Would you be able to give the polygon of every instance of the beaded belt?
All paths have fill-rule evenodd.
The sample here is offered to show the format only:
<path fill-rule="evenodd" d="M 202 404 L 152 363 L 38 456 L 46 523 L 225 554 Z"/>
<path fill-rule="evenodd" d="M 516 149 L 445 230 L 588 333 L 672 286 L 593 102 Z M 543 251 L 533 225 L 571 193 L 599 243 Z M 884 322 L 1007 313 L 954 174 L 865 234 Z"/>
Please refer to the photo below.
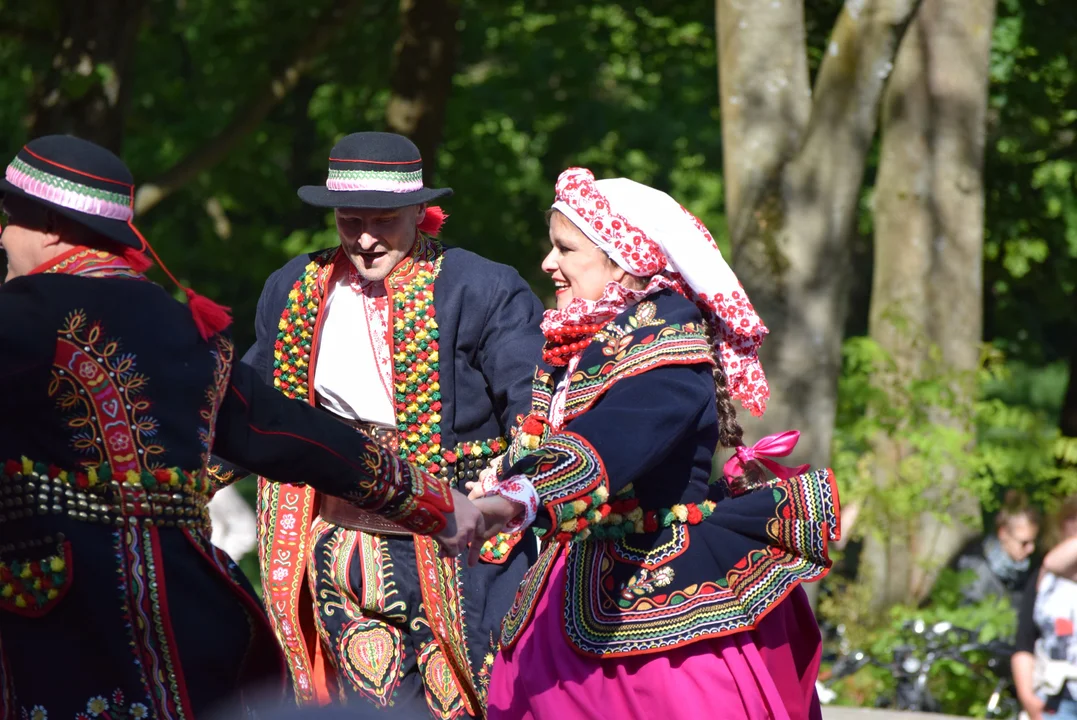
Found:
<path fill-rule="evenodd" d="M 208 494 L 187 492 L 180 482 L 172 488 L 167 481 L 161 483 L 143 482 L 142 474 L 131 474 L 122 481 L 102 473 L 107 479 L 99 479 L 95 472 L 92 484 L 88 483 L 84 473 L 69 473 L 53 467 L 25 464 L 17 471 L 13 471 L 17 463 L 8 462 L 0 471 L 0 523 L 36 516 L 62 516 L 79 521 L 120 526 L 133 523 L 170 527 L 189 527 L 209 531 Z M 172 472 L 182 480 L 191 476 L 181 472 Z"/>

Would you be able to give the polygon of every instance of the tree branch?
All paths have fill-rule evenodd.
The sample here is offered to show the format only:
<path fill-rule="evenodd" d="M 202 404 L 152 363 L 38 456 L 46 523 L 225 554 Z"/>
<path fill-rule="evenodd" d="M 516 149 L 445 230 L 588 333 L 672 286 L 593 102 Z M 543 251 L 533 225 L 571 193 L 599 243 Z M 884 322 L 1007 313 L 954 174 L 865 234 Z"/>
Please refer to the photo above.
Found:
<path fill-rule="evenodd" d="M 152 181 L 142 184 L 135 196 L 135 214 L 141 215 L 157 205 L 165 198 L 201 173 L 215 166 L 241 141 L 257 128 L 269 113 L 295 86 L 301 77 L 325 49 L 347 17 L 362 4 L 362 0 L 336 0 L 331 8 L 320 18 L 307 36 L 299 44 L 290 62 L 271 77 L 241 108 L 236 116 L 216 135 Z"/>

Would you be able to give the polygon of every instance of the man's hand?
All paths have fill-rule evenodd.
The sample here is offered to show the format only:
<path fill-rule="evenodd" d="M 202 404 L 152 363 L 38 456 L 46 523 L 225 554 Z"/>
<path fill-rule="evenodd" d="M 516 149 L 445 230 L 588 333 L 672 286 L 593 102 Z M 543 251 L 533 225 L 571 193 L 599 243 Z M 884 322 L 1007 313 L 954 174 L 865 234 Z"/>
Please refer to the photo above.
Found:
<path fill-rule="evenodd" d="M 474 500 L 474 504 L 482 514 L 484 520 L 485 530 L 484 537 L 488 539 L 501 532 L 505 525 L 512 521 L 525 510 L 522 505 L 499 495 L 492 495 Z"/>
<path fill-rule="evenodd" d="M 442 555 L 446 557 L 455 557 L 468 551 L 468 564 L 472 566 L 477 563 L 483 542 L 486 536 L 485 524 L 483 515 L 470 500 L 457 490 L 453 488 L 454 511 L 446 516 L 446 527 L 434 536 L 440 543 Z"/>

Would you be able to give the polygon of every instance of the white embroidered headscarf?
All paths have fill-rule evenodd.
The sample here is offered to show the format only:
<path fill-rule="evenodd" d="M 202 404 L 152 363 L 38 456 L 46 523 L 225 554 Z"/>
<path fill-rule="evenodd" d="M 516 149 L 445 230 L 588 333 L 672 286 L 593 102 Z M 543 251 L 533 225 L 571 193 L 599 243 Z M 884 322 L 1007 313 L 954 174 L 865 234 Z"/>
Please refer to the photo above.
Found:
<path fill-rule="evenodd" d="M 730 395 L 736 398 L 754 415 L 763 415 L 770 390 L 757 354 L 768 331 L 756 313 L 737 278 L 722 256 L 717 244 L 702 222 L 666 193 L 625 178 L 594 181 L 593 173 L 583 168 L 569 168 L 558 177 L 553 209 L 558 210 L 624 270 L 637 277 L 657 276 L 648 288 L 670 285 L 698 305 L 712 329 L 717 353 L 726 376 Z"/>

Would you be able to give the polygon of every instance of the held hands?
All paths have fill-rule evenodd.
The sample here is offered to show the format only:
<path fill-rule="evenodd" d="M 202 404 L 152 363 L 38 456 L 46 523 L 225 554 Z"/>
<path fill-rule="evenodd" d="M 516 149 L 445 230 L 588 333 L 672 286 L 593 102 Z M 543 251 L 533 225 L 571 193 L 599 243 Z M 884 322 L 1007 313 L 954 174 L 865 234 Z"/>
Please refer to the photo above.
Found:
<path fill-rule="evenodd" d="M 504 526 L 518 516 L 523 510 L 522 505 L 500 496 L 483 497 L 481 489 L 476 492 L 475 483 L 468 483 L 469 497 L 454 489 L 454 511 L 446 517 L 447 522 L 445 528 L 435 536 L 441 545 L 443 557 L 455 557 L 467 551 L 469 566 L 474 566 L 478 561 L 484 541 L 500 532 Z"/>
<path fill-rule="evenodd" d="M 442 556 L 452 558 L 467 552 L 469 567 L 477 563 L 486 532 L 484 516 L 468 498 L 454 488 L 452 492 L 454 504 L 454 511 L 446 515 L 446 526 L 433 537 L 440 543 Z"/>

